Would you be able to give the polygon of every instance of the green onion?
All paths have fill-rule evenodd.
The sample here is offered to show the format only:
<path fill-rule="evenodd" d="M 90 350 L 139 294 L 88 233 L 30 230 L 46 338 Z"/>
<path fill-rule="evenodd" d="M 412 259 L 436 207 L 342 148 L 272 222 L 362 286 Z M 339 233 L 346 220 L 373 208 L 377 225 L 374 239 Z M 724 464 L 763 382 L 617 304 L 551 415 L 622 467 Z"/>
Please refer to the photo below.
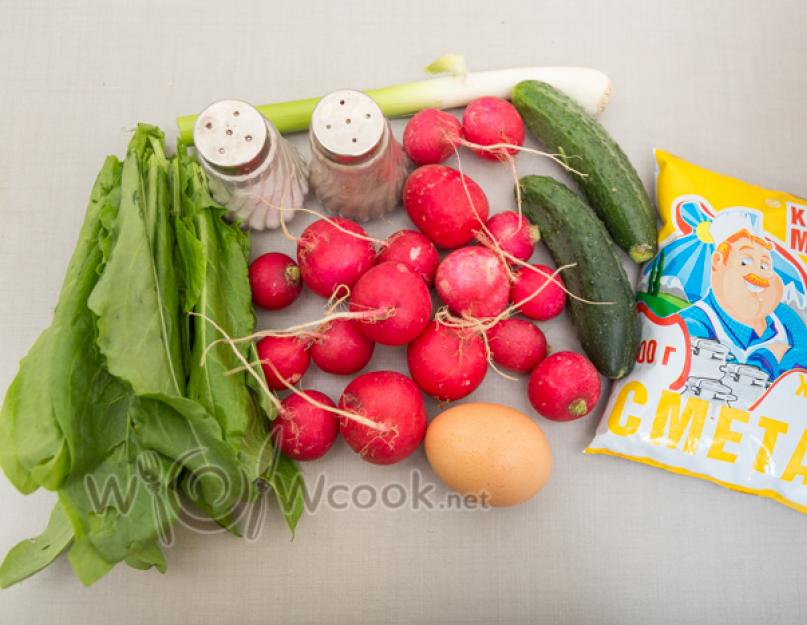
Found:
<path fill-rule="evenodd" d="M 593 115 L 605 109 L 610 92 L 610 81 L 604 73 L 590 68 L 572 67 L 538 67 L 514 68 L 471 73 L 466 70 L 464 60 L 459 55 L 446 55 L 425 68 L 430 73 L 450 72 L 450 75 L 380 88 L 365 91 L 376 102 L 387 117 L 407 116 L 425 108 L 438 108 L 443 109 L 460 107 L 481 96 L 495 96 L 509 98 L 513 87 L 522 80 L 539 80 L 548 83 L 565 92 Z M 320 97 L 261 105 L 255 107 L 282 133 L 300 132 L 308 128 L 312 113 Z M 193 128 L 197 115 L 186 115 L 177 119 L 181 141 L 193 144 Z"/>

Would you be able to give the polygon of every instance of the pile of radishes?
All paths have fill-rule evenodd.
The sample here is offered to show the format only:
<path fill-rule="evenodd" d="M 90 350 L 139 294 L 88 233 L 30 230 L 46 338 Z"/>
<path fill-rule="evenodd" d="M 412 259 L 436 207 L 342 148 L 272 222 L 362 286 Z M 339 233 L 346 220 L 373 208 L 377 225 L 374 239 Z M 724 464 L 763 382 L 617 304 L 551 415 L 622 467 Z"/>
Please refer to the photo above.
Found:
<path fill-rule="evenodd" d="M 410 174 L 403 189 L 403 205 L 417 230 L 396 231 L 378 248 L 360 225 L 342 217 L 323 218 L 308 226 L 297 241 L 297 261 L 277 252 L 262 255 L 249 267 L 254 304 L 273 311 L 292 304 L 304 286 L 330 301 L 322 323 L 313 330 L 265 336 L 257 346 L 269 389 L 290 392 L 283 400 L 271 434 L 283 453 L 299 461 L 323 457 L 341 432 L 349 446 L 367 461 L 385 465 L 401 461 L 420 445 L 428 425 L 421 391 L 441 401 L 459 400 L 480 386 L 491 364 L 515 373 L 530 374 L 529 398 L 535 409 L 550 420 L 571 420 L 592 411 L 600 396 L 600 378 L 594 366 L 581 354 L 562 352 L 547 356 L 547 339 L 534 321 L 546 321 L 563 312 L 567 296 L 560 274 L 548 266 L 528 264 L 538 238 L 535 228 L 515 210 L 490 215 L 487 197 L 478 183 L 442 162 L 463 146 L 482 157 L 497 160 L 511 159 L 524 140 L 524 124 L 514 107 L 504 99 L 485 97 L 470 103 L 460 121 L 448 113 L 431 109 L 418 113 L 409 122 L 403 136 L 404 150 L 419 167 Z M 346 386 L 338 404 L 319 391 L 297 389 L 312 360 L 323 372 L 347 376 L 356 374 L 369 363 L 376 345 L 406 346 L 410 378 L 391 370 L 360 374 Z M 434 313 L 430 290 L 433 286 L 443 305 Z M 441 260 L 438 248 L 447 252 Z"/>

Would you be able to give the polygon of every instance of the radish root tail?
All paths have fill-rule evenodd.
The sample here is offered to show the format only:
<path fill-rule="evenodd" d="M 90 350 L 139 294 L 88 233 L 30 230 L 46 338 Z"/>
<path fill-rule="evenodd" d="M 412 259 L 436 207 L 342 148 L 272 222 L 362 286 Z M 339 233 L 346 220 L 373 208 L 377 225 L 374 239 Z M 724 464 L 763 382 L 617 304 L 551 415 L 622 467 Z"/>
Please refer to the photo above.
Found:
<path fill-rule="evenodd" d="M 342 226 L 337 222 L 331 218 L 315 210 L 304 207 L 291 207 L 275 205 L 259 195 L 250 192 L 247 196 L 268 207 L 279 211 L 280 215 L 280 223 L 284 236 L 292 241 L 298 241 L 300 237 L 295 237 L 288 229 L 284 216 L 286 212 L 301 212 L 313 215 L 326 222 L 343 233 L 358 239 L 376 244 L 380 246 L 387 246 L 387 241 L 377 239 L 354 232 Z"/>
<path fill-rule="evenodd" d="M 307 395 L 301 390 L 284 378 L 270 360 L 262 360 L 260 363 L 269 367 L 275 375 L 288 390 L 297 395 L 310 404 L 318 408 L 332 413 L 338 416 L 343 417 L 379 432 L 384 432 L 389 431 L 389 428 L 383 424 L 378 423 L 362 415 L 326 405 Z"/>

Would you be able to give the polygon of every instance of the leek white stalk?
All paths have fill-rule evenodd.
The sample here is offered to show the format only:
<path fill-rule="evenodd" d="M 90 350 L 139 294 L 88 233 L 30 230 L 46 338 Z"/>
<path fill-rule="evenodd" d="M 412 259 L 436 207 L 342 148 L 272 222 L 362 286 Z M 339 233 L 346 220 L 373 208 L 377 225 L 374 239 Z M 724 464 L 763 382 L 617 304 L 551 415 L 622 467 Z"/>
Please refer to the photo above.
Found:
<path fill-rule="evenodd" d="M 386 117 L 397 117 L 411 115 L 425 108 L 447 109 L 464 106 L 478 97 L 487 96 L 509 98 L 514 85 L 525 80 L 537 80 L 546 82 L 565 92 L 594 116 L 604 109 L 609 99 L 611 84 L 606 74 L 592 68 L 552 66 L 515 68 L 478 72 L 467 72 L 462 57 L 455 55 L 446 55 L 425 69 L 431 73 L 450 72 L 450 75 L 364 91 L 379 105 Z M 282 133 L 303 131 L 309 127 L 312 113 L 320 98 L 313 98 L 262 105 L 255 107 Z M 177 118 L 181 141 L 189 144 L 193 143 L 193 130 L 196 114 Z"/>

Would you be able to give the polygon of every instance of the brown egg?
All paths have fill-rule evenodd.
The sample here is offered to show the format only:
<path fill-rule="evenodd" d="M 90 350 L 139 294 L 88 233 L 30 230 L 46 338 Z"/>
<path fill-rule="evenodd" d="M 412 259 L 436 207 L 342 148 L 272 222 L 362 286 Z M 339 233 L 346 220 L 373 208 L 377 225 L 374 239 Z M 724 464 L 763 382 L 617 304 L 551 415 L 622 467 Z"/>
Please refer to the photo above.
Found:
<path fill-rule="evenodd" d="M 484 503 L 494 506 L 510 506 L 526 501 L 538 493 L 548 480 L 552 469 L 552 459 L 550 447 L 542 430 L 531 418 L 517 410 L 503 405 L 490 403 L 467 403 L 454 406 L 437 416 L 429 425 L 425 439 L 425 451 L 433 471 L 447 486 L 463 494 L 485 495 Z"/>

